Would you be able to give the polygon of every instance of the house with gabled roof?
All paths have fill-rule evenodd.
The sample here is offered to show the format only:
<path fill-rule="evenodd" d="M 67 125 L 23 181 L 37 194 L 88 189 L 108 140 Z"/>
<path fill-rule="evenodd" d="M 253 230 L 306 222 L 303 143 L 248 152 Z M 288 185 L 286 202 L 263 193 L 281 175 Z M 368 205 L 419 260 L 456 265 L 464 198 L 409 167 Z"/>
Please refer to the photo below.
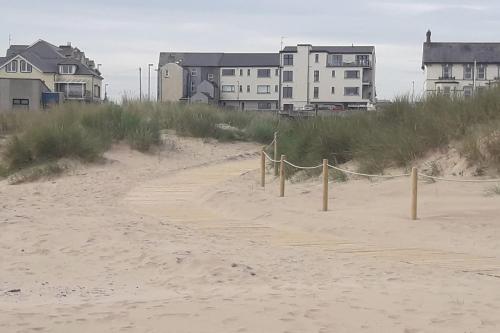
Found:
<path fill-rule="evenodd" d="M 43 40 L 40 40 L 31 45 L 11 45 L 7 51 L 5 57 L 0 58 L 0 79 L 7 80 L 16 80 L 17 84 L 21 80 L 38 80 L 49 89 L 51 93 L 58 93 L 66 100 L 85 102 L 101 102 L 101 90 L 103 78 L 94 61 L 86 57 L 84 52 L 75 47 L 71 46 L 71 43 L 61 46 L 56 46 Z"/>

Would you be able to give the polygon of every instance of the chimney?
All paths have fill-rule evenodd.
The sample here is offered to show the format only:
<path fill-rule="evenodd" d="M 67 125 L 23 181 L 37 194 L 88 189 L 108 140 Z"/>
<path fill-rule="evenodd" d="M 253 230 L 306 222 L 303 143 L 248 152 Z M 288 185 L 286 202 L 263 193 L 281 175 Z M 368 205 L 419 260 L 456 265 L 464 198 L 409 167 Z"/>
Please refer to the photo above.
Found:
<path fill-rule="evenodd" d="M 426 43 L 431 43 L 431 30 L 428 30 L 426 34 L 427 40 L 426 38 Z"/>
<path fill-rule="evenodd" d="M 67 42 L 67 46 L 70 47 L 72 46 L 71 42 Z"/>

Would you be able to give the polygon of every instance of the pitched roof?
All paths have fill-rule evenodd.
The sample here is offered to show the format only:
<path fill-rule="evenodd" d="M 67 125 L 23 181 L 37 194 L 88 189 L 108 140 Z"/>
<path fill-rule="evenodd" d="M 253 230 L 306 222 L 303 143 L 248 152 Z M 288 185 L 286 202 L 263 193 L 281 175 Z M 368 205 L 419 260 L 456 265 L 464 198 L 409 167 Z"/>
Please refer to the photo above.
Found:
<path fill-rule="evenodd" d="M 436 43 L 432 42 L 430 43 L 424 43 L 423 48 L 423 65 L 427 63 L 471 63 L 475 61 L 482 63 L 500 63 L 500 43 Z"/>
<path fill-rule="evenodd" d="M 14 55 L 18 54 L 23 51 L 30 46 L 28 45 L 11 45 L 7 51 L 6 57 L 10 57 Z"/>
<path fill-rule="evenodd" d="M 8 61 L 17 56 L 21 56 L 44 73 L 58 73 L 58 65 L 68 63 L 77 65 L 77 70 L 75 74 L 88 75 L 94 75 L 100 77 L 100 73 L 92 69 L 80 61 L 76 59 L 66 57 L 60 48 L 45 41 L 39 40 L 30 46 L 20 45 L 12 45 L 7 52 L 7 57 L 0 61 L 0 66 L 4 64 Z"/>
<path fill-rule="evenodd" d="M 370 54 L 374 52 L 375 48 L 374 46 L 311 46 L 311 52 L 325 52 L 329 53 L 348 54 L 360 54 L 358 53 L 364 54 L 368 53 Z M 297 52 L 297 46 L 286 46 L 282 52 Z"/>
<path fill-rule="evenodd" d="M 159 65 L 160 67 L 168 63 L 177 63 L 184 67 L 235 67 L 239 66 L 243 67 L 262 66 L 260 67 L 271 66 L 279 66 L 279 53 L 195 53 L 173 52 L 160 52 Z"/>
<path fill-rule="evenodd" d="M 222 58 L 221 63 L 221 67 L 236 67 L 257 66 L 266 67 L 264 66 L 273 67 L 278 67 L 280 64 L 280 57 L 278 53 L 225 53 Z"/>
<path fill-rule="evenodd" d="M 160 67 L 168 63 L 179 63 L 179 65 L 187 67 L 215 67 L 219 66 L 220 61 L 222 57 L 223 53 L 204 53 L 182 52 L 161 52 L 159 62 Z"/>

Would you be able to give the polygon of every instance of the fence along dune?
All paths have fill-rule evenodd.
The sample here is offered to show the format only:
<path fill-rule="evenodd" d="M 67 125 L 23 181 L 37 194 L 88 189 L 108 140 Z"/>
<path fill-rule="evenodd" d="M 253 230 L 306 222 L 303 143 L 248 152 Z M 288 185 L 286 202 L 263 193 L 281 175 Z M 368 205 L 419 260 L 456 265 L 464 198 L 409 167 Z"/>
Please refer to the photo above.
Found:
<path fill-rule="evenodd" d="M 274 165 L 279 161 L 279 197 L 285 197 L 286 171 L 286 165 L 298 170 L 317 170 L 322 169 L 323 188 L 322 207 L 322 211 L 328 211 L 328 204 L 329 200 L 328 196 L 330 183 L 328 175 L 328 171 L 330 168 L 346 174 L 369 178 L 374 178 L 391 179 L 405 177 L 410 177 L 410 220 L 418 220 L 418 186 L 419 176 L 423 178 L 430 179 L 437 181 L 471 183 L 500 183 L 500 178 L 490 179 L 460 179 L 437 177 L 420 173 L 416 167 L 412 168 L 411 173 L 406 173 L 393 175 L 369 174 L 357 172 L 338 167 L 339 166 L 330 165 L 328 159 L 323 159 L 322 164 L 315 166 L 299 166 L 286 160 L 286 155 L 281 155 L 280 160 L 277 160 L 276 152 L 279 145 L 278 133 L 276 132 L 274 136 L 274 140 L 268 145 L 263 147 L 261 153 L 260 165 L 261 185 L 264 189 L 266 182 L 266 160 Z M 274 147 L 274 157 L 269 156 L 265 150 Z"/>

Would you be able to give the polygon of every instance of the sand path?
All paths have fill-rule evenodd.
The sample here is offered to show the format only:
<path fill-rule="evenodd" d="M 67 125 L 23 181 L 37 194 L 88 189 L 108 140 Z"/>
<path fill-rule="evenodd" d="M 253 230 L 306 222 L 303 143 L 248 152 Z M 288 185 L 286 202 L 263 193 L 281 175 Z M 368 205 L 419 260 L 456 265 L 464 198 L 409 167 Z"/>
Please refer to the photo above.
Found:
<path fill-rule="evenodd" d="M 321 192 L 316 181 L 287 185 L 286 198 L 277 198 L 277 181 L 270 176 L 265 190 L 258 183 L 256 147 L 244 144 L 224 145 L 182 138 L 180 151 L 161 159 L 121 149 L 110 152 L 111 164 L 84 169 L 73 175 L 55 180 L 12 187 L 0 183 L 2 206 L 0 213 L 0 332 L 254 332 L 302 333 L 307 332 L 497 332 L 500 327 L 500 264 L 499 197 L 483 197 L 483 186 L 452 184 L 421 184 L 420 221 L 408 222 L 408 179 L 379 182 L 357 181 L 331 185 L 331 212 L 320 212 Z M 22 289 L 20 293 L 6 292 L 15 287 Z"/>

